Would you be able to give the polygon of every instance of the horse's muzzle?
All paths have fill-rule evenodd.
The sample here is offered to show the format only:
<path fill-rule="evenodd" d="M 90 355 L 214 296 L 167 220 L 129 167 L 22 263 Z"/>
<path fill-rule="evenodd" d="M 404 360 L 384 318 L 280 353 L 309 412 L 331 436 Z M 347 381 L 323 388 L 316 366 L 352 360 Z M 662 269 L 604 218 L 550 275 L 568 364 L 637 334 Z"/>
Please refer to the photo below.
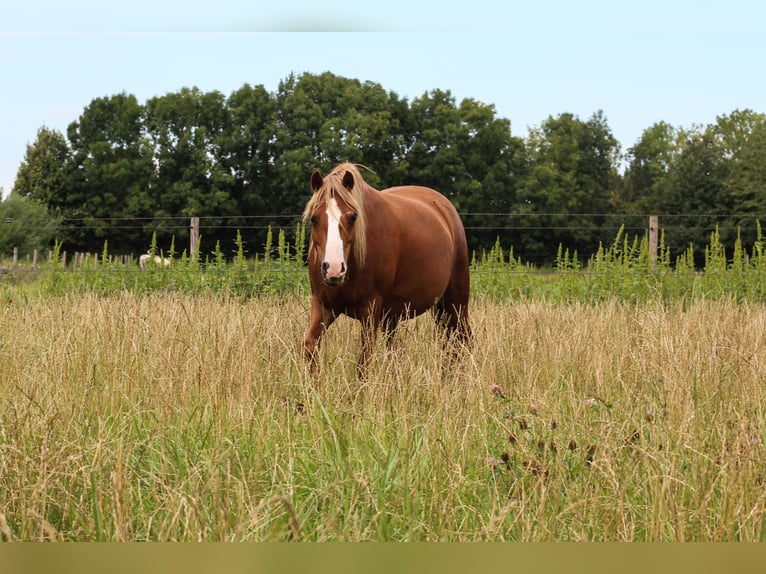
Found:
<path fill-rule="evenodd" d="M 334 287 L 341 285 L 345 280 L 347 268 L 344 262 L 340 264 L 339 268 L 331 266 L 328 262 L 323 262 L 321 268 L 323 281 L 327 286 Z"/>

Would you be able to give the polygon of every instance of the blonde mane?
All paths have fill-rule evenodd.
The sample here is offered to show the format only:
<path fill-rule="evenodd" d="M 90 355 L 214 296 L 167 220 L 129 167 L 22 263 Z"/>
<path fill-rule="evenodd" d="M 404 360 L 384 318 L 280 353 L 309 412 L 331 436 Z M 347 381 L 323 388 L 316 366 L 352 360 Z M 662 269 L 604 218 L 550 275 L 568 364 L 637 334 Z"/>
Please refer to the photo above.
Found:
<path fill-rule="evenodd" d="M 356 230 L 353 250 L 356 262 L 360 267 L 364 267 L 366 256 L 366 218 L 364 202 L 364 189 L 367 184 L 361 175 L 359 168 L 356 164 L 346 162 L 338 165 L 323 178 L 323 183 L 320 189 L 313 193 L 304 210 L 303 217 L 304 222 L 308 220 L 319 204 L 337 195 L 340 199 L 356 212 L 357 218 L 354 225 Z M 346 172 L 350 172 L 354 180 L 354 187 L 349 191 L 343 184 L 343 178 Z"/>

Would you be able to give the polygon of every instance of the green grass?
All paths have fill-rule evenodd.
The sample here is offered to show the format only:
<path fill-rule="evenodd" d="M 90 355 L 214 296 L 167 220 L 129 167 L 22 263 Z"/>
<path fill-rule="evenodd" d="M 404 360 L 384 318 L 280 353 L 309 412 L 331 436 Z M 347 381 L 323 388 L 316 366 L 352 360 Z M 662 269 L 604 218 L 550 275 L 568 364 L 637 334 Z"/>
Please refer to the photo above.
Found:
<path fill-rule="evenodd" d="M 328 333 L 316 378 L 307 374 L 299 345 L 308 319 L 308 298 L 293 294 L 242 298 L 170 292 L 17 297 L 3 302 L 0 368 L 0 538 L 14 540 L 230 540 L 462 540 L 699 540 L 756 541 L 764 536 L 766 418 L 762 375 L 766 370 L 766 309 L 761 304 L 728 300 L 570 303 L 474 297 L 472 310 L 475 344 L 460 363 L 446 365 L 429 316 L 403 324 L 392 349 L 378 346 L 368 381 L 357 381 L 358 324 L 342 318 Z"/>
<path fill-rule="evenodd" d="M 620 230 L 611 246 L 602 247 L 585 262 L 562 247 L 557 258 L 548 268 L 530 266 L 497 243 L 491 250 L 474 254 L 471 266 L 472 294 L 490 297 L 499 302 L 507 299 L 597 303 L 617 299 L 629 302 L 720 300 L 766 302 L 766 260 L 759 226 L 756 241 L 752 246 L 745 246 L 738 240 L 731 246 L 723 246 L 717 232 L 711 233 L 703 268 L 695 268 L 692 248 L 672 262 L 661 237 L 656 258 L 650 258 L 647 237 L 629 237 Z M 152 265 L 142 271 L 135 262 L 126 265 L 119 261 L 110 261 L 108 244 L 98 257 L 92 255 L 73 264 L 71 259 L 65 267 L 61 262 L 61 246 L 57 246 L 52 259 L 36 268 L 21 264 L 0 276 L 0 296 L 29 298 L 91 293 L 102 295 L 117 295 L 126 291 L 136 293 L 169 292 L 216 296 L 226 294 L 244 299 L 276 294 L 303 297 L 310 293 L 305 263 L 305 229 L 298 225 L 291 244 L 282 230 L 274 242 L 270 233 L 263 253 L 246 254 L 241 240 L 236 243 L 231 253 L 227 254 L 220 245 L 196 258 L 190 258 L 185 251 L 179 255 L 172 244 L 169 253 L 161 253 L 174 261 L 168 269 Z"/>

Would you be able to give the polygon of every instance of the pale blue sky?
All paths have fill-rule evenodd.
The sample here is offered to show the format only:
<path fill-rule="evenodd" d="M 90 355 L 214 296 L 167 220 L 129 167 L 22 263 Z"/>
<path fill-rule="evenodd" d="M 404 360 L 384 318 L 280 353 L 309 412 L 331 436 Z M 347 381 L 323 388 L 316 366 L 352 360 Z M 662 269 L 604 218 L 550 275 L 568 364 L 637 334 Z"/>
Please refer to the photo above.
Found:
<path fill-rule="evenodd" d="M 664 120 L 679 128 L 715 122 L 716 117 L 747 108 L 766 113 L 766 3 L 754 0 L 704 1 L 647 0 L 628 4 L 609 0 L 475 0 L 463 3 L 387 0 L 358 8 L 337 0 L 232 0 L 169 2 L 134 0 L 116 6 L 103 0 L 70 0 L 56 3 L 31 0 L 4 5 L 0 22 L 0 185 L 7 196 L 27 148 L 41 125 L 65 131 L 94 98 L 128 92 L 143 102 L 149 98 L 193 86 L 227 95 L 245 84 L 263 85 L 272 93 L 290 73 L 325 72 L 376 83 L 411 100 L 433 89 L 449 90 L 458 102 L 468 96 L 495 106 L 498 116 L 510 119 L 513 134 L 522 136 L 549 116 L 571 111 L 582 119 L 601 109 L 624 151 L 653 123 Z"/>

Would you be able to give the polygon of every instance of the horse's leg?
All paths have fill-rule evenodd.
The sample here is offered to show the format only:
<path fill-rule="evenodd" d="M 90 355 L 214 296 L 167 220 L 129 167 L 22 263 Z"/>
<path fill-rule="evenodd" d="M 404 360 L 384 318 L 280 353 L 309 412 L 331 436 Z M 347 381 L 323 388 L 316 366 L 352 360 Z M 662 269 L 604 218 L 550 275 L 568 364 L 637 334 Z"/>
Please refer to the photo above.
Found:
<path fill-rule="evenodd" d="M 357 365 L 357 372 L 359 379 L 366 379 L 369 364 L 383 317 L 382 318 L 381 305 L 372 303 L 361 316 L 361 347 L 360 354 Z"/>
<path fill-rule="evenodd" d="M 434 313 L 438 330 L 442 336 L 445 354 L 445 359 L 441 364 L 442 380 L 453 380 L 460 369 L 455 368 L 462 364 L 460 352 L 470 346 L 471 338 L 470 327 L 468 323 L 467 304 L 455 303 L 450 296 L 446 296 L 437 302 L 434 308 Z"/>
<path fill-rule="evenodd" d="M 371 356 L 377 336 L 378 326 L 370 324 L 368 321 L 363 321 L 361 331 L 361 346 L 360 353 L 357 364 L 357 374 L 359 379 L 363 380 L 367 378 L 367 372 Z"/>
<path fill-rule="evenodd" d="M 326 331 L 335 320 L 335 315 L 329 310 L 324 307 L 316 298 L 312 298 L 311 309 L 310 323 L 304 338 L 304 353 L 309 365 L 311 371 L 315 372 L 317 364 L 317 355 L 322 337 Z"/>
<path fill-rule="evenodd" d="M 454 335 L 459 343 L 465 345 L 469 345 L 472 335 L 468 315 L 468 308 L 470 288 L 470 266 L 468 256 L 467 247 L 460 249 L 453 269 L 453 273 L 442 300 L 446 316 L 447 328 L 450 335 Z"/>
<path fill-rule="evenodd" d="M 437 324 L 446 334 L 445 344 L 470 345 L 472 335 L 468 317 L 469 284 L 470 280 L 467 265 L 458 265 L 443 296 L 436 304 L 434 311 Z"/>
<path fill-rule="evenodd" d="M 468 323 L 467 305 L 457 304 L 445 297 L 437 302 L 434 308 L 434 313 L 436 324 L 445 335 L 445 344 L 454 341 L 461 343 L 466 344 L 470 341 L 471 335 L 470 327 Z"/>
<path fill-rule="evenodd" d="M 387 350 L 391 350 L 393 346 L 395 332 L 398 325 L 398 318 L 391 314 L 387 314 L 383 319 L 381 324 L 381 328 L 385 336 L 385 339 Z"/>

